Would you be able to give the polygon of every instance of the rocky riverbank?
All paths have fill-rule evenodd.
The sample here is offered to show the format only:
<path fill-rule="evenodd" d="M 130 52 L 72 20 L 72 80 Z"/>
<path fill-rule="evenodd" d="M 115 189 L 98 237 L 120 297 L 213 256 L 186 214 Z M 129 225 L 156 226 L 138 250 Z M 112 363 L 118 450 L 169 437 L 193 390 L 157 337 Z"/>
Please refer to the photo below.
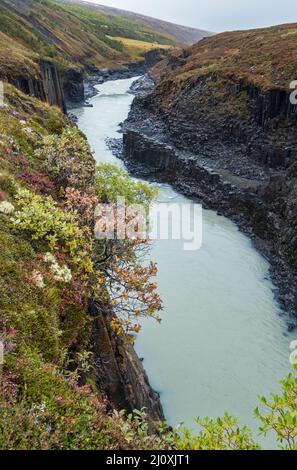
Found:
<path fill-rule="evenodd" d="M 252 239 L 255 246 L 271 263 L 271 276 L 276 287 L 276 295 L 285 312 L 289 312 L 288 326 L 291 330 L 296 324 L 297 288 L 297 273 L 295 259 L 293 252 L 295 231 L 293 222 L 295 185 L 295 165 L 288 165 L 289 169 L 264 165 L 259 159 L 250 159 L 248 146 L 243 142 L 230 142 L 219 133 L 217 127 L 213 133 L 207 133 L 206 129 L 195 125 L 195 121 L 186 120 L 183 111 L 165 112 L 156 107 L 155 91 L 150 82 L 141 85 L 142 90 L 134 101 L 129 117 L 123 128 L 123 151 L 122 156 L 119 143 L 112 145 L 117 155 L 123 158 L 132 174 L 153 180 L 170 182 L 179 192 L 203 202 L 204 207 L 213 209 L 231 219 Z M 283 219 L 282 204 L 288 204 L 290 200 L 290 220 Z M 184 105 L 188 96 L 182 100 Z M 200 138 L 200 145 L 196 144 Z"/>
<path fill-rule="evenodd" d="M 85 72 L 81 69 L 72 72 L 68 74 L 67 81 L 64 81 L 64 90 L 66 90 L 67 109 L 69 110 L 83 106 L 81 105 L 89 106 L 88 100 L 98 93 L 96 86 L 108 81 L 129 78 L 145 74 L 147 70 L 146 61 L 142 61 L 115 68 L 94 68 Z M 71 90 L 70 94 L 68 90 Z"/>
<path fill-rule="evenodd" d="M 143 75 L 147 71 L 147 67 L 145 61 L 141 61 L 124 66 L 116 68 L 105 68 L 96 70 L 91 74 L 86 76 L 85 85 L 85 98 L 88 99 L 93 96 L 97 95 L 97 90 L 93 87 L 96 85 L 101 84 L 107 81 L 111 81 L 115 80 L 133 78 L 131 77 Z"/>
<path fill-rule="evenodd" d="M 140 61 L 116 67 L 108 68 L 102 68 L 90 67 L 86 70 L 74 68 L 68 70 L 63 83 L 67 105 L 67 109 L 70 110 L 83 105 L 89 106 L 88 100 L 97 94 L 98 92 L 95 86 L 103 83 L 109 81 L 132 78 L 138 76 L 144 76 L 150 68 L 154 66 L 168 55 L 168 51 L 161 49 L 154 49 L 144 54 L 144 59 Z M 140 80 L 140 85 L 137 86 L 136 94 L 147 91 L 145 88 L 149 82 L 149 88 L 152 86 L 147 77 L 145 81 Z"/>

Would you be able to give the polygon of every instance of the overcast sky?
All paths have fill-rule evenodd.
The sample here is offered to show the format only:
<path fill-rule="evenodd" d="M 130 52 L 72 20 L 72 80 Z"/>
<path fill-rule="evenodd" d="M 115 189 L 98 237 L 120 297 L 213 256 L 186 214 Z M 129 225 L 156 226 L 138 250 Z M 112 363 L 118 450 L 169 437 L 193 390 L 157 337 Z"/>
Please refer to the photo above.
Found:
<path fill-rule="evenodd" d="M 112 6 L 144 14 L 169 21 L 216 32 L 239 29 L 246 29 L 291 22 L 297 22 L 297 0 L 87 0 L 93 3 L 97 3 L 108 6 Z"/>

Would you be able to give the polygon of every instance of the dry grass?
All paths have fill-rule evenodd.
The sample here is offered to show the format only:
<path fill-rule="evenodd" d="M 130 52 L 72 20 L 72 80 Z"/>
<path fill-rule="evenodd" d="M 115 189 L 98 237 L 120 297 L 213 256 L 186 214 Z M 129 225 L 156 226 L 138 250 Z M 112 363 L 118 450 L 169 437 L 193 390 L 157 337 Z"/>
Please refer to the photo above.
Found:
<path fill-rule="evenodd" d="M 1 56 L 6 58 L 4 62 L 1 57 L 0 70 L 5 77 L 4 69 L 10 56 L 23 57 L 25 62 L 29 59 L 37 62 L 38 57 L 48 57 L 54 59 L 62 68 L 73 64 L 82 66 L 111 67 L 131 62 L 140 57 L 142 53 L 161 43 L 172 44 L 171 40 L 151 30 L 141 27 L 136 23 L 124 19 L 109 17 L 92 11 L 84 7 L 76 8 L 70 5 L 59 4 L 51 0 L 36 0 L 31 4 L 27 4 L 27 9 L 21 16 L 13 9 L 8 8 L 4 5 L 0 5 L 0 46 Z M 119 41 L 116 36 L 126 36 L 123 40 Z M 152 43 L 146 42 L 146 38 L 152 38 Z"/>
<path fill-rule="evenodd" d="M 297 24 L 289 24 L 263 29 L 223 33 L 205 39 L 188 49 L 188 55 L 185 59 L 182 54 L 176 55 L 176 60 L 181 65 L 172 68 L 171 62 L 163 62 L 163 70 L 159 68 L 156 72 L 161 76 L 163 72 L 167 74 L 170 67 L 172 70 L 169 78 L 176 83 L 180 83 L 190 79 L 196 80 L 211 73 L 215 73 L 228 78 L 243 79 L 260 86 L 263 90 L 276 89 L 289 89 L 289 83 L 297 78 L 297 53 L 296 42 Z"/>
<path fill-rule="evenodd" d="M 165 50 L 174 49 L 174 47 L 169 45 L 160 45 L 159 43 L 142 41 L 138 40 L 120 37 L 114 37 L 110 38 L 118 41 L 123 44 L 129 56 L 136 60 L 140 60 L 146 52 L 155 49 L 163 49 Z"/>

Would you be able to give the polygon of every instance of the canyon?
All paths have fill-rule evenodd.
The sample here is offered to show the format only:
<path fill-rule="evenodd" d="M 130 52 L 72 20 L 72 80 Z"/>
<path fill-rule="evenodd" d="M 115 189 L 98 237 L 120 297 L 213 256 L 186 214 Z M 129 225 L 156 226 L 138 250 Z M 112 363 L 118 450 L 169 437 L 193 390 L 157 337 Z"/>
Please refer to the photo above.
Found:
<path fill-rule="evenodd" d="M 40 152 L 51 138 L 63 143 L 64 132 L 74 132 L 73 148 L 68 164 L 77 157 L 83 169 L 93 168 L 92 178 L 86 180 L 84 189 L 92 195 L 96 163 L 100 153 L 114 164 L 114 156 L 123 161 L 132 176 L 151 182 L 171 197 L 172 188 L 176 197 L 187 203 L 199 202 L 207 212 L 207 228 L 219 226 L 218 247 L 221 237 L 236 244 L 239 253 L 249 253 L 257 274 L 249 271 L 251 287 L 255 286 L 261 307 L 258 321 L 263 323 L 263 332 L 278 331 L 280 348 L 272 347 L 280 366 L 272 372 L 286 371 L 286 346 L 296 326 L 297 298 L 297 172 L 296 127 L 297 105 L 290 102 L 290 82 L 295 79 L 296 67 L 295 48 L 297 28 L 295 24 L 257 30 L 211 36 L 208 32 L 158 22 L 136 15 L 84 6 L 79 2 L 4 0 L 0 8 L 0 79 L 4 82 L 7 102 L 0 108 L 1 128 L 1 198 L 15 199 L 15 179 L 46 199 L 51 191 L 62 207 L 66 185 L 58 191 L 59 175 L 52 179 L 52 168 L 41 166 Z M 129 412 L 146 409 L 149 437 L 157 430 L 156 423 L 164 418 L 162 394 L 151 363 L 147 374 L 141 351 L 147 351 L 147 338 L 136 351 L 125 335 L 116 335 L 111 326 L 117 319 L 111 305 L 91 297 L 78 313 L 70 328 L 64 327 L 68 320 L 54 298 L 48 310 L 51 314 L 49 330 L 59 336 L 73 335 L 66 348 L 70 360 L 82 351 L 92 354 L 91 371 L 80 373 L 79 382 L 82 392 L 90 386 L 101 402 L 94 409 L 103 409 L 103 424 L 116 419 L 118 434 L 127 424 L 120 423 L 119 410 Z M 103 120 L 103 113 L 114 112 L 106 122 L 114 131 L 100 137 L 96 161 L 80 129 L 92 137 L 94 122 L 89 118 L 85 129 L 81 117 L 94 107 L 99 84 L 109 86 L 112 81 L 114 88 L 106 97 L 109 106 L 95 117 Z M 24 254 L 31 249 L 41 256 L 44 246 L 36 246 L 24 236 L 9 232 L 6 212 L 1 218 L 1 234 L 6 243 L 3 255 L 8 274 L 17 257 L 25 256 L 24 269 L 19 275 L 24 286 L 30 264 Z M 27 388 L 26 367 L 36 369 L 44 381 L 53 375 L 60 381 L 61 369 L 70 374 L 78 364 L 67 365 L 54 359 L 48 365 L 46 346 L 42 340 L 35 352 L 35 344 L 29 334 L 30 350 L 25 349 L 24 383 Z M 129 91 L 116 92 L 122 81 L 140 75 Z M 60 384 L 55 384 L 56 396 L 51 398 L 58 410 L 66 404 L 59 394 Z M 36 333 L 41 320 L 33 309 L 26 309 Z M 8 288 L 16 294 L 16 306 L 19 300 L 12 275 L 6 283 L 3 275 L 3 291 Z M 119 448 L 129 448 L 129 442 L 116 435 L 113 440 Z M 124 98 L 124 105 L 112 111 L 112 97 Z M 85 322 L 92 327 L 85 329 L 86 338 L 77 333 Z M 48 290 L 42 301 L 46 306 L 54 291 Z M 13 309 L 5 304 L 5 315 L 14 315 Z M 257 253 L 248 245 L 246 236 L 252 241 Z M 188 48 L 194 37 L 202 40 Z M 243 239 L 236 231 L 236 225 L 245 234 Z M 120 26 L 123 20 L 127 28 L 124 35 Z M 266 319 L 269 308 L 275 317 Z M 85 144 L 87 156 L 79 154 Z M 128 118 L 126 113 L 135 95 Z M 26 301 L 31 284 L 27 282 Z M 75 183 L 80 190 L 78 174 Z M 62 332 L 56 327 L 60 320 Z M 20 343 L 27 341 L 25 333 Z M 207 284 L 204 291 L 211 292 Z"/>
<path fill-rule="evenodd" d="M 171 56 L 155 66 L 150 73 L 150 90 L 135 99 L 129 117 L 124 126 L 123 149 L 122 155 L 131 171 L 169 182 L 183 194 L 202 201 L 204 206 L 213 209 L 235 221 L 253 240 L 254 244 L 271 263 L 271 275 L 278 289 L 278 299 L 286 311 L 290 313 L 289 328 L 293 328 L 295 323 L 297 299 L 296 294 L 297 271 L 295 242 L 296 232 L 296 106 L 290 102 L 290 80 L 281 82 L 276 76 L 271 78 L 272 83 L 266 84 L 266 76 L 258 79 L 256 71 L 257 65 L 252 65 L 256 51 L 251 46 L 248 53 L 252 59 L 239 52 L 236 61 L 227 48 L 220 57 L 222 46 L 241 42 L 242 46 L 252 37 L 255 46 L 258 38 L 262 38 L 264 33 L 272 46 L 277 42 L 280 48 L 279 38 L 275 28 L 245 33 L 227 33 L 215 38 L 205 39 L 185 52 Z M 264 53 L 259 59 L 260 67 L 264 68 L 266 58 Z M 214 62 L 203 63 L 215 54 Z M 255 82 L 252 76 L 243 77 L 255 73 Z M 281 73 L 286 74 L 285 67 Z"/>
<path fill-rule="evenodd" d="M 276 391 L 278 379 L 288 371 L 288 357 L 289 344 L 294 338 L 294 332 L 288 332 L 288 318 L 274 297 L 274 288 L 269 273 L 269 264 L 253 247 L 248 237 L 240 232 L 235 224 L 215 211 L 207 209 L 203 203 L 202 216 L 202 246 L 191 251 L 184 251 L 184 240 L 168 238 L 152 240 L 148 255 L 151 260 L 157 262 L 158 272 L 156 280 L 164 305 L 161 324 L 144 318 L 135 345 L 136 349 L 153 387 L 158 393 L 168 424 L 174 428 L 182 421 L 189 429 L 196 425 L 193 417 L 206 415 L 213 417 L 222 415 L 226 409 L 232 409 L 241 422 L 247 424 L 256 433 L 257 427 L 251 410 L 256 406 L 258 395 L 268 389 Z M 151 81 L 142 78 L 136 81 L 132 78 L 105 82 L 96 86 L 97 94 L 89 100 L 89 106 L 73 109 L 77 124 L 88 138 L 98 164 L 107 163 L 123 168 L 122 138 L 118 134 L 126 128 L 117 124 L 126 118 L 135 93 L 144 96 Z M 182 223 L 176 207 L 182 208 L 185 214 L 190 212 L 198 201 L 191 197 L 185 197 L 168 183 L 168 172 L 163 174 L 163 182 L 160 177 L 161 172 L 154 171 L 157 163 L 152 152 L 147 151 L 147 168 L 145 173 L 143 163 L 136 168 L 135 160 L 125 159 L 137 180 L 148 177 L 150 185 L 159 191 L 155 204 L 160 209 L 166 204 L 173 204 L 172 224 L 175 234 Z M 262 443 L 274 448 L 276 443 L 271 439 Z M 188 227 L 188 216 L 182 218 L 183 228 Z M 164 162 L 171 157 L 159 149 Z M 162 222 L 167 222 L 166 213 L 160 214 Z M 104 113 L 104 122 L 99 117 Z"/>

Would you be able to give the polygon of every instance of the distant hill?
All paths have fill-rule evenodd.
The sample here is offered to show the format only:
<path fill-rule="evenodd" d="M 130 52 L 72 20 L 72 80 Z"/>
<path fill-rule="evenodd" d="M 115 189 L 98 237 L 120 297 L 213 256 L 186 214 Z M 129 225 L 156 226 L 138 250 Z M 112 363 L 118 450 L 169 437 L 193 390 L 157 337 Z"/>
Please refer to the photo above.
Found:
<path fill-rule="evenodd" d="M 195 83 L 203 77 L 218 75 L 229 81 L 236 80 L 244 80 L 259 86 L 264 90 L 287 90 L 290 82 L 296 78 L 297 62 L 296 44 L 297 38 L 297 23 L 292 23 L 265 28 L 240 31 L 226 32 L 209 37 L 192 46 L 184 51 L 172 51 L 171 56 L 157 66 L 155 73 L 160 75 L 163 73 L 166 81 L 172 81 L 181 89 L 188 81 Z M 172 86 L 169 90 L 172 93 Z"/>
<path fill-rule="evenodd" d="M 5 70 L 10 74 L 14 72 L 17 60 L 18 67 L 30 72 L 32 68 L 32 61 L 36 62 L 40 58 L 51 58 L 58 64 L 60 69 L 75 65 L 81 66 L 86 69 L 94 67 L 112 67 L 141 60 L 148 50 L 156 48 L 173 48 L 179 46 L 176 40 L 166 35 L 145 26 L 133 20 L 118 16 L 105 14 L 98 10 L 91 9 L 87 6 L 57 2 L 52 0 L 0 0 L 0 64 L 2 75 Z"/>
<path fill-rule="evenodd" d="M 126 18 L 144 26 L 150 28 L 163 35 L 167 36 L 174 41 L 183 45 L 191 45 L 212 34 L 212 33 L 203 30 L 180 25 L 175 24 L 147 16 L 128 11 L 115 8 L 78 0 L 59 0 L 63 2 L 79 5 L 86 5 L 93 10 L 99 10 L 107 15 L 111 15 Z"/>

